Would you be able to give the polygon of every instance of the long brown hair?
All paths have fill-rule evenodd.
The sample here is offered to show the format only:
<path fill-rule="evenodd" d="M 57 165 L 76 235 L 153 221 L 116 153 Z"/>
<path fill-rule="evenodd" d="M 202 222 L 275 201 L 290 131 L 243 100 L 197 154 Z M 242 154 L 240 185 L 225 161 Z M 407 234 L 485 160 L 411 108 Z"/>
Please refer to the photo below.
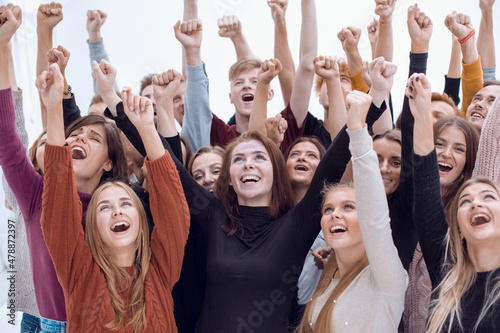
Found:
<path fill-rule="evenodd" d="M 72 132 L 84 126 L 93 125 L 100 125 L 104 128 L 105 132 L 108 149 L 108 156 L 112 163 L 112 169 L 109 171 L 105 171 L 101 177 L 101 183 L 104 181 L 120 181 L 128 184 L 128 171 L 127 162 L 121 139 L 119 133 L 119 129 L 113 124 L 106 121 L 102 116 L 96 115 L 89 115 L 78 119 L 68 126 L 65 131 L 65 136 L 67 139 Z"/>
<path fill-rule="evenodd" d="M 315 292 L 312 298 L 308 303 L 305 309 L 301 322 L 294 333 L 331 332 L 333 309 L 338 299 L 347 288 L 363 269 L 369 265 L 368 259 L 366 254 L 347 271 L 342 277 L 326 301 L 319 314 L 313 329 L 309 323 L 313 310 L 315 304 L 318 299 L 326 290 L 338 269 L 335 251 L 332 250 L 324 269 Z M 326 184 L 322 191 L 323 199 L 323 207 L 327 196 L 332 192 L 344 188 L 350 188 L 354 190 L 353 183 L 343 183 L 341 184 Z"/>
<path fill-rule="evenodd" d="M 29 157 L 32 164 L 36 172 L 42 176 L 43 178 L 43 172 L 40 167 L 36 158 L 36 155 L 38 148 L 39 143 L 41 139 L 47 132 L 46 128 L 38 137 L 33 143 L 33 144 L 29 149 Z"/>
<path fill-rule="evenodd" d="M 450 328 L 453 322 L 457 322 L 461 327 L 461 299 L 465 293 L 469 290 L 476 280 L 477 274 L 468 254 L 466 245 L 466 240 L 461 237 L 458 222 L 458 216 L 459 200 L 462 193 L 466 188 L 474 184 L 484 184 L 489 185 L 494 188 L 498 195 L 500 192 L 500 188 L 495 182 L 485 177 L 478 177 L 467 181 L 461 185 L 451 203 L 448 215 L 449 227 L 445 240 L 446 244 L 445 259 L 443 269 L 446 274 L 436 289 L 439 293 L 437 299 L 431 302 L 431 310 L 426 332 L 434 333 L 441 332 L 446 323 Z M 477 329 L 480 323 L 488 313 L 492 311 L 492 306 L 498 303 L 500 296 L 500 280 L 497 279 L 494 283 L 487 283 L 489 289 L 485 290 L 485 299 L 482 305 L 481 311 L 476 321 L 474 328 Z"/>
<path fill-rule="evenodd" d="M 437 138 L 443 130 L 451 126 L 453 126 L 458 129 L 464 134 L 466 142 L 466 160 L 464 168 L 460 176 L 450 184 L 441 187 L 442 199 L 443 204 L 448 211 L 452 199 L 460 186 L 466 181 L 472 177 L 474 167 L 479 143 L 479 133 L 477 128 L 461 117 L 448 116 L 440 119 L 434 124 L 434 142 L 436 143 Z"/>
<path fill-rule="evenodd" d="M 290 210 L 294 205 L 294 197 L 292 191 L 291 185 L 286 168 L 285 161 L 282 154 L 274 143 L 264 136 L 257 130 L 252 130 L 242 134 L 242 135 L 231 142 L 226 148 L 219 177 L 215 185 L 215 196 L 222 202 L 229 219 L 223 223 L 222 227 L 230 236 L 238 231 L 243 229 L 243 222 L 239 214 L 239 208 L 237 195 L 230 183 L 230 168 L 233 151 L 235 147 L 244 142 L 255 140 L 263 144 L 269 155 L 273 170 L 273 183 L 271 193 L 271 201 L 269 207 L 269 211 L 271 219 L 276 219 L 280 217 Z"/>
<path fill-rule="evenodd" d="M 94 193 L 88 206 L 86 218 L 86 230 L 85 237 L 93 256 L 93 258 L 100 267 L 104 273 L 111 300 L 111 304 L 115 315 L 113 321 L 105 325 L 108 329 L 117 330 L 126 325 L 130 325 L 134 333 L 146 328 L 145 280 L 151 255 L 151 251 L 149 241 L 149 230 L 146 215 L 142 203 L 135 193 L 129 186 L 122 182 L 113 181 L 115 182 L 107 182 L 98 187 Z M 135 257 L 132 269 L 133 269 L 132 278 L 125 269 L 114 264 L 99 234 L 96 215 L 97 211 L 98 198 L 102 191 L 111 186 L 118 186 L 124 189 L 128 194 L 137 210 L 139 217 L 139 232 L 135 242 Z M 132 284 L 133 280 L 135 280 L 130 296 L 128 309 L 120 296 L 121 292 L 130 288 Z M 132 316 L 128 324 L 125 322 L 128 312 Z"/>

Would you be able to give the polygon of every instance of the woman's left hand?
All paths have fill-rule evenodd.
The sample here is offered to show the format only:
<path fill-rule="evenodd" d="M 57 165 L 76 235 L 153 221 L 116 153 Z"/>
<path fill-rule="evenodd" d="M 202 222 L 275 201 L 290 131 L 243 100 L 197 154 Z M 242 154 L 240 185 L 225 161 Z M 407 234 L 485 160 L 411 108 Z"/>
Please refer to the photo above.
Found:
<path fill-rule="evenodd" d="M 133 93 L 130 87 L 124 87 L 122 91 L 122 98 L 124 109 L 124 111 L 130 120 L 138 130 L 144 128 L 152 127 L 153 128 L 155 127 L 154 122 L 154 111 L 152 103 L 149 98 L 139 96 Z"/>

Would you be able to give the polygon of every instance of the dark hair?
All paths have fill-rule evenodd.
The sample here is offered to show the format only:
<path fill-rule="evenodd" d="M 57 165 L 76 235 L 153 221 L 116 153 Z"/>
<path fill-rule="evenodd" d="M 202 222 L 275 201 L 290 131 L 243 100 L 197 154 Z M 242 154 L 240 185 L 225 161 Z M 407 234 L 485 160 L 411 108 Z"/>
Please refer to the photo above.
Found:
<path fill-rule="evenodd" d="M 379 139 L 385 139 L 391 141 L 397 142 L 401 147 L 402 143 L 402 135 L 400 130 L 396 129 L 392 129 L 376 134 L 373 138 L 373 142 L 374 142 Z"/>
<path fill-rule="evenodd" d="M 230 183 L 230 168 L 233 151 L 235 147 L 244 142 L 255 140 L 263 144 L 269 155 L 273 169 L 273 181 L 271 193 L 271 201 L 269 207 L 269 214 L 272 219 L 276 219 L 280 217 L 290 210 L 294 205 L 294 197 L 292 191 L 291 184 L 287 172 L 283 172 L 286 168 L 285 161 L 282 154 L 274 142 L 272 142 L 266 137 L 256 130 L 252 130 L 242 134 L 242 135 L 231 142 L 226 148 L 224 155 L 220 174 L 215 186 L 215 195 L 222 203 L 229 218 L 223 223 L 222 227 L 229 235 L 233 235 L 238 231 L 243 229 L 243 222 L 239 214 L 239 208 L 237 195 Z"/>
<path fill-rule="evenodd" d="M 38 148 L 39 143 L 42 137 L 48 132 L 45 128 L 40 135 L 38 137 L 33 143 L 33 144 L 29 149 L 29 157 L 32 164 L 36 172 L 42 176 L 43 178 L 43 173 L 40 167 L 36 158 L 36 155 Z"/>
<path fill-rule="evenodd" d="M 447 94 L 445 93 L 441 94 L 437 92 L 432 92 L 431 97 L 431 102 L 435 102 L 433 101 L 439 102 L 443 102 L 449 105 L 453 108 L 455 115 L 455 116 L 459 116 L 459 110 L 452 98 Z"/>
<path fill-rule="evenodd" d="M 144 89 L 148 86 L 152 84 L 152 78 L 157 74 L 149 74 L 145 76 L 144 76 L 141 81 L 140 84 L 140 88 L 139 95 L 142 96 L 142 93 Z"/>
<path fill-rule="evenodd" d="M 192 175 L 192 167 L 194 163 L 195 159 L 202 155 L 210 153 L 214 153 L 220 155 L 223 159 L 224 155 L 224 149 L 223 149 L 219 146 L 204 146 L 206 147 L 202 147 L 193 154 L 190 158 L 187 167 L 188 172 Z"/>
<path fill-rule="evenodd" d="M 181 161 L 186 168 L 191 158 L 192 153 L 187 140 L 183 137 L 180 136 L 181 146 L 181 151 L 182 149 L 182 144 L 184 144 L 186 151 L 186 161 Z"/>
<path fill-rule="evenodd" d="M 485 81 L 483 85 L 483 88 L 489 86 L 500 86 L 500 81 L 496 80 L 488 80 L 490 81 Z"/>
<path fill-rule="evenodd" d="M 303 142 L 309 142 L 313 144 L 317 147 L 318 150 L 320 155 L 320 159 L 322 159 L 326 152 L 326 150 L 324 146 L 317 137 L 313 136 L 307 137 L 303 136 L 296 139 L 291 143 L 289 147 L 286 151 L 284 155 L 285 161 L 287 161 L 291 151 L 295 145 L 296 145 Z"/>
<path fill-rule="evenodd" d="M 108 149 L 108 156 L 112 163 L 112 169 L 109 171 L 105 171 L 101 177 L 100 184 L 106 181 L 121 181 L 128 184 L 128 172 L 127 163 L 123 147 L 118 128 L 113 124 L 106 121 L 104 117 L 97 115 L 89 115 L 78 119 L 68 126 L 65 131 L 65 136 L 67 139 L 72 132 L 84 126 L 93 125 L 101 125 L 105 130 Z"/>
<path fill-rule="evenodd" d="M 104 101 L 101 96 L 97 93 L 92 97 L 89 107 L 90 107 L 95 104 L 99 103 L 104 102 Z M 117 96 L 119 96 L 121 99 L 121 92 L 117 91 L 116 92 Z"/>
<path fill-rule="evenodd" d="M 464 134 L 466 142 L 466 160 L 464 168 L 460 176 L 450 184 L 442 187 L 442 198 L 443 204 L 447 209 L 454 195 L 462 184 L 466 181 L 471 178 L 475 163 L 477 151 L 478 151 L 479 140 L 480 136 L 477 128 L 469 122 L 460 117 L 448 116 L 438 120 L 434 125 L 434 142 L 436 142 L 438 136 L 447 127 L 453 126 L 460 130 Z"/>

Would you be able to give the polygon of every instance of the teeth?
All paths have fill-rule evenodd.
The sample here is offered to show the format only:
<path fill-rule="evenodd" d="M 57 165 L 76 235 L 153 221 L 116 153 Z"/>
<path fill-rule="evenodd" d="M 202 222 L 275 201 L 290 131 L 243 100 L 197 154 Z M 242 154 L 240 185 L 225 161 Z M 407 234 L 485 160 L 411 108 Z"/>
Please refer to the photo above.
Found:
<path fill-rule="evenodd" d="M 341 225 L 334 225 L 330 230 L 331 233 L 335 233 L 335 232 L 340 230 L 343 231 L 347 231 L 347 228 Z"/>
<path fill-rule="evenodd" d="M 474 117 L 482 119 L 485 117 L 481 114 L 476 112 L 473 112 L 471 116 L 472 117 Z"/>
<path fill-rule="evenodd" d="M 476 226 L 477 222 L 480 222 L 475 220 L 480 219 L 482 219 L 481 218 L 485 220 L 485 222 L 490 222 L 491 220 L 492 219 L 488 216 L 484 214 L 480 213 L 481 214 L 477 214 L 472 217 L 471 225 L 474 226 Z"/>
<path fill-rule="evenodd" d="M 294 169 L 304 171 L 308 171 L 308 168 L 302 165 L 299 165 Z"/>
<path fill-rule="evenodd" d="M 440 162 L 439 161 L 438 165 L 452 169 L 453 167 L 450 165 L 446 163 Z"/>
<path fill-rule="evenodd" d="M 82 152 L 83 155 L 86 159 L 87 155 L 84 149 L 80 147 L 73 147 L 72 150 L 73 151 L 77 150 L 78 151 Z"/>
<path fill-rule="evenodd" d="M 123 226 L 129 227 L 130 225 L 128 223 L 124 222 L 119 222 L 115 223 L 113 226 L 112 224 L 111 230 L 113 231 L 116 227 L 124 225 Z"/>
<path fill-rule="evenodd" d="M 260 180 L 260 177 L 254 176 L 245 176 L 241 179 L 245 184 L 245 182 L 250 181 L 254 181 L 256 182 Z"/>
<path fill-rule="evenodd" d="M 389 179 L 383 179 L 383 183 L 386 184 L 390 183 L 393 181 Z"/>

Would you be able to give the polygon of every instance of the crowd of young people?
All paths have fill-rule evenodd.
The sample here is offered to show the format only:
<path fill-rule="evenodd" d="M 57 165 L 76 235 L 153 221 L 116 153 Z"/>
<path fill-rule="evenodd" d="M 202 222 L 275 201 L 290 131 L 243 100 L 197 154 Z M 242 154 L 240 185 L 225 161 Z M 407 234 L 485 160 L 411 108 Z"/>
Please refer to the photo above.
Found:
<path fill-rule="evenodd" d="M 408 77 L 401 114 L 396 120 L 391 91 L 398 67 L 393 62 L 392 20 L 397 0 L 375 0 L 377 20 L 368 26 L 373 58 L 364 62 L 357 47 L 361 30 L 349 26 L 337 34 L 348 59 L 317 55 L 318 29 L 315 0 L 301 0 L 300 60 L 296 70 L 291 54 L 286 29 L 287 0 L 267 0 L 275 26 L 275 57 L 263 61 L 253 55 L 236 16 L 219 18 L 219 36 L 232 39 L 238 59 L 229 69 L 230 99 L 236 114 L 227 124 L 211 111 L 208 79 L 200 51 L 203 31 L 196 0 L 184 0 L 184 17 L 175 24 L 173 33 L 183 47 L 183 69 L 145 75 L 138 96 L 127 86 L 118 91 L 116 74 L 99 32 L 108 15 L 100 10 L 87 11 L 87 26 L 95 94 L 86 116 L 82 116 L 64 74 L 71 53 L 62 46 L 52 47 L 52 31 L 62 19 L 62 5 L 54 2 L 40 5 L 37 15 L 38 56 L 36 86 L 39 92 L 43 130 L 28 151 L 21 90 L 17 85 L 10 42 L 22 22 L 22 8 L 12 4 L 0 5 L 0 162 L 5 180 L 6 203 L 15 213 L 18 227 L 18 291 L 15 302 L 23 315 L 21 332 L 495 332 L 500 323 L 500 184 L 498 134 L 500 119 L 500 81 L 496 81 L 492 10 L 495 0 L 479 0 L 482 17 L 478 33 L 467 14 L 451 12 L 444 23 L 455 39 L 443 94 L 432 90 L 426 72 L 432 30 L 438 26 L 416 4 L 408 7 L 407 20 L 411 44 Z M 267 118 L 267 103 L 275 95 L 269 84 L 278 75 L 285 109 L 276 116 Z M 325 112 L 322 121 L 308 112 L 313 85 Z"/>

